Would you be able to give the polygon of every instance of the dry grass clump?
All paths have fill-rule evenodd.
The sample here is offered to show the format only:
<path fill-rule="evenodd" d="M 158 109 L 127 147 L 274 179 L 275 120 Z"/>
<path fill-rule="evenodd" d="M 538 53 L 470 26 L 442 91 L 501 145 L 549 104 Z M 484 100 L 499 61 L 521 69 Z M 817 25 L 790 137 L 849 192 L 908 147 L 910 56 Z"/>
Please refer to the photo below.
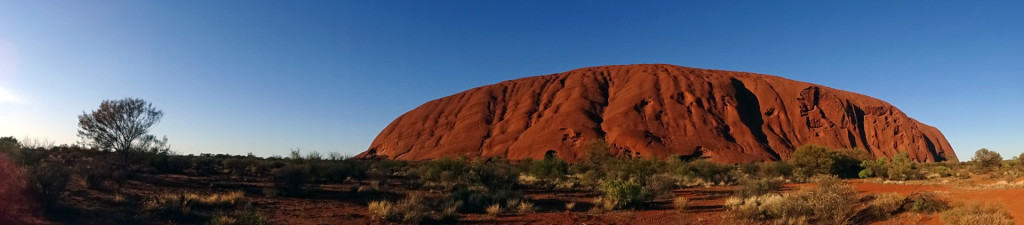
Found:
<path fill-rule="evenodd" d="M 388 201 L 371 201 L 368 206 L 368 210 L 371 218 L 377 220 L 387 220 L 388 216 L 392 211 L 392 203 Z"/>
<path fill-rule="evenodd" d="M 681 196 L 680 196 L 673 198 L 673 205 L 675 209 L 681 212 L 685 211 L 686 209 L 689 205 L 689 199 L 686 198 Z"/>
<path fill-rule="evenodd" d="M 522 214 L 531 213 L 535 211 L 536 209 L 535 205 L 531 202 L 521 201 L 516 208 L 517 212 Z"/>
<path fill-rule="evenodd" d="M 394 203 L 387 201 L 374 201 L 369 203 L 368 210 L 372 218 L 382 220 L 386 220 L 403 223 L 420 223 L 429 212 L 422 197 L 417 194 L 411 194 L 405 198 Z"/>
<path fill-rule="evenodd" d="M 152 197 L 144 202 L 143 209 L 147 211 L 153 211 L 174 212 L 184 214 L 188 214 L 193 207 L 206 208 L 232 208 L 241 204 L 244 199 L 244 192 L 240 191 L 234 191 L 224 194 L 216 194 L 206 195 L 190 193 L 174 194 L 166 194 Z"/>
<path fill-rule="evenodd" d="M 506 203 L 506 208 L 511 211 L 514 211 L 521 214 L 530 213 L 534 212 L 536 208 L 534 204 L 534 203 L 529 202 L 521 199 L 509 199 Z"/>
<path fill-rule="evenodd" d="M 968 204 L 961 204 L 949 210 L 942 214 L 941 219 L 951 225 L 1009 225 L 1014 224 L 1013 217 L 1001 206 L 993 204 L 988 204 L 977 202 L 973 202 Z"/>
<path fill-rule="evenodd" d="M 896 213 L 900 210 L 904 203 L 906 199 L 904 196 L 898 193 L 883 193 L 881 194 L 877 194 L 870 202 L 867 210 L 866 211 L 868 217 L 875 219 L 882 220 L 888 218 Z"/>
<path fill-rule="evenodd" d="M 486 208 L 486 213 L 491 216 L 497 216 L 501 214 L 503 210 L 500 204 L 494 204 Z"/>
<path fill-rule="evenodd" d="M 221 207 L 234 206 L 241 202 L 244 197 L 244 192 L 240 191 L 234 191 L 224 194 L 201 195 L 193 194 L 186 194 L 186 199 L 189 199 L 195 202 L 198 206 L 213 207 Z"/>

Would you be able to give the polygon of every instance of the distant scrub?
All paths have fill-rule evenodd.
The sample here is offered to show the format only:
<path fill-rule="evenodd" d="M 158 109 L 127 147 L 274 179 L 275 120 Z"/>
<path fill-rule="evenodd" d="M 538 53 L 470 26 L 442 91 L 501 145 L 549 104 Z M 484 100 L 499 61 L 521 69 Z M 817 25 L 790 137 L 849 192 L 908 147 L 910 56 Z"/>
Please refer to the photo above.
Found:
<path fill-rule="evenodd" d="M 861 165 L 864 169 L 857 175 L 862 178 L 873 177 L 877 177 L 889 180 L 908 180 L 925 179 L 925 174 L 918 168 L 918 164 L 910 160 L 908 153 L 905 151 L 901 151 L 900 153 L 892 157 L 892 159 L 886 159 L 885 157 L 881 157 L 875 160 L 866 160 L 862 161 Z"/>
<path fill-rule="evenodd" d="M 804 145 L 799 147 L 792 153 L 787 161 L 793 168 L 794 175 L 798 178 L 805 179 L 817 175 L 835 175 L 841 178 L 855 178 L 862 169 L 861 162 L 870 159 L 866 151 L 854 149 L 853 150 L 841 149 L 830 149 L 826 147 L 814 145 Z"/>

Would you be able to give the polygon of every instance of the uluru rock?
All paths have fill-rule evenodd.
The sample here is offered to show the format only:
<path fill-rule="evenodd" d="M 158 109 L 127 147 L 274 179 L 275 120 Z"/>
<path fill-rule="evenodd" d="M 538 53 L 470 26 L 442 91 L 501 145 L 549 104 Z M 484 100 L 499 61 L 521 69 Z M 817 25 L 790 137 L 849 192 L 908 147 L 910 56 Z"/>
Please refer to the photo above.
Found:
<path fill-rule="evenodd" d="M 940 131 L 911 118 L 891 104 L 868 96 L 774 76 L 741 72 L 701 69 L 659 64 L 584 67 L 562 73 L 511 80 L 476 88 L 428 102 L 397 118 L 378 135 L 367 151 L 357 156 L 410 160 L 465 156 L 486 158 L 499 156 L 511 159 L 540 158 L 552 150 L 560 158 L 572 161 L 584 159 L 588 140 L 606 139 L 616 154 L 663 159 L 670 156 L 709 158 L 715 162 L 732 163 L 786 159 L 799 145 L 815 144 L 836 148 L 859 149 L 877 157 L 894 155 L 905 149 L 915 161 L 935 161 L 956 160 L 956 155 Z"/>

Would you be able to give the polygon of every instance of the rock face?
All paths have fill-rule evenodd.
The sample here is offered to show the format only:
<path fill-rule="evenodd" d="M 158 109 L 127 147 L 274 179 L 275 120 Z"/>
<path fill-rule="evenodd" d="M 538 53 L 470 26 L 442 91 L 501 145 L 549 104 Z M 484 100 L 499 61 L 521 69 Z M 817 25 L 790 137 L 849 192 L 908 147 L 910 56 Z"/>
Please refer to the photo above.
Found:
<path fill-rule="evenodd" d="M 894 155 L 905 149 L 915 161 L 935 161 L 956 160 L 955 153 L 939 130 L 914 120 L 888 103 L 868 96 L 774 76 L 739 72 L 701 69 L 657 64 L 589 67 L 556 74 L 517 79 L 472 89 L 428 102 L 396 119 L 377 136 L 368 150 L 358 156 L 410 160 L 421 160 L 457 156 L 483 157 L 502 156 L 510 159 L 541 158 L 550 151 L 571 162 L 585 158 L 586 142 L 604 138 L 616 154 L 663 159 L 672 155 L 690 158 L 701 157 L 724 163 L 731 163 L 785 159 L 801 144 L 816 144 L 836 148 L 857 148 L 877 157 Z"/>

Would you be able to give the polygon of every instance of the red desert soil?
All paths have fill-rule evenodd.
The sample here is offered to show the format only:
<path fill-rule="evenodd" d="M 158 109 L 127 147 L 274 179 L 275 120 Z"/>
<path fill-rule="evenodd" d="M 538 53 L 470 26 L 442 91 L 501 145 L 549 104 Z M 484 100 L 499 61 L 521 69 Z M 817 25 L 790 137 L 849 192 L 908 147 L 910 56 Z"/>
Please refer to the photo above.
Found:
<path fill-rule="evenodd" d="M 400 183 L 383 184 L 380 192 L 351 192 L 352 184 L 338 185 L 322 185 L 314 191 L 300 197 L 268 197 L 263 194 L 264 188 L 271 185 L 264 183 L 236 182 L 222 177 L 195 177 L 179 175 L 148 175 L 137 180 L 129 180 L 120 191 L 100 191 L 83 189 L 71 193 L 65 198 L 68 203 L 84 209 L 81 213 L 68 215 L 65 222 L 50 222 L 40 221 L 38 215 L 32 216 L 27 224 L 130 224 L 133 215 L 125 214 L 131 208 L 140 206 L 131 203 L 152 196 L 183 193 L 212 194 L 241 190 L 245 192 L 245 199 L 253 204 L 254 210 L 263 215 L 273 224 L 315 225 L 322 224 L 388 224 L 368 218 L 367 202 L 382 199 L 397 199 L 401 196 L 392 193 L 405 193 L 409 191 Z M 670 200 L 660 200 L 650 209 L 604 212 L 590 211 L 595 206 L 591 203 L 596 196 L 587 192 L 527 190 L 525 194 L 537 207 L 537 212 L 528 214 L 509 214 L 495 217 L 480 213 L 467 213 L 460 216 L 458 224 L 744 224 L 732 217 L 723 207 L 725 199 L 733 193 L 733 187 L 682 188 L 673 192 L 677 196 L 690 198 L 690 206 L 681 213 L 672 208 Z M 862 194 L 897 192 L 906 195 L 916 192 L 935 191 L 952 203 L 978 201 L 1002 205 L 1013 215 L 1017 223 L 1024 223 L 1024 203 L 1014 198 L 1024 195 L 1024 189 L 967 189 L 954 184 L 922 185 L 873 183 L 865 180 L 846 180 Z M 902 213 L 893 218 L 871 224 L 944 224 L 937 214 Z M 809 184 L 785 184 L 783 192 L 797 190 Z M 567 201 L 577 202 L 573 210 L 566 210 L 565 205 Z M 112 202 L 118 196 L 126 200 Z"/>
<path fill-rule="evenodd" d="M 868 96 L 774 76 L 740 72 L 691 68 L 660 64 L 589 67 L 556 74 L 518 79 L 480 87 L 428 102 L 397 118 L 379 134 L 362 157 L 380 157 L 404 160 L 419 160 L 460 156 L 483 157 L 501 156 L 511 159 L 540 158 L 552 150 L 561 158 L 573 161 L 582 159 L 587 141 L 603 138 L 622 155 L 663 158 L 673 155 L 685 157 L 707 157 L 716 162 L 731 163 L 785 159 L 797 147 L 804 144 L 817 144 L 835 148 L 860 148 L 877 156 L 891 156 L 905 149 L 915 161 L 933 161 L 956 160 L 956 155 L 940 131 L 913 119 L 888 103 Z"/>

